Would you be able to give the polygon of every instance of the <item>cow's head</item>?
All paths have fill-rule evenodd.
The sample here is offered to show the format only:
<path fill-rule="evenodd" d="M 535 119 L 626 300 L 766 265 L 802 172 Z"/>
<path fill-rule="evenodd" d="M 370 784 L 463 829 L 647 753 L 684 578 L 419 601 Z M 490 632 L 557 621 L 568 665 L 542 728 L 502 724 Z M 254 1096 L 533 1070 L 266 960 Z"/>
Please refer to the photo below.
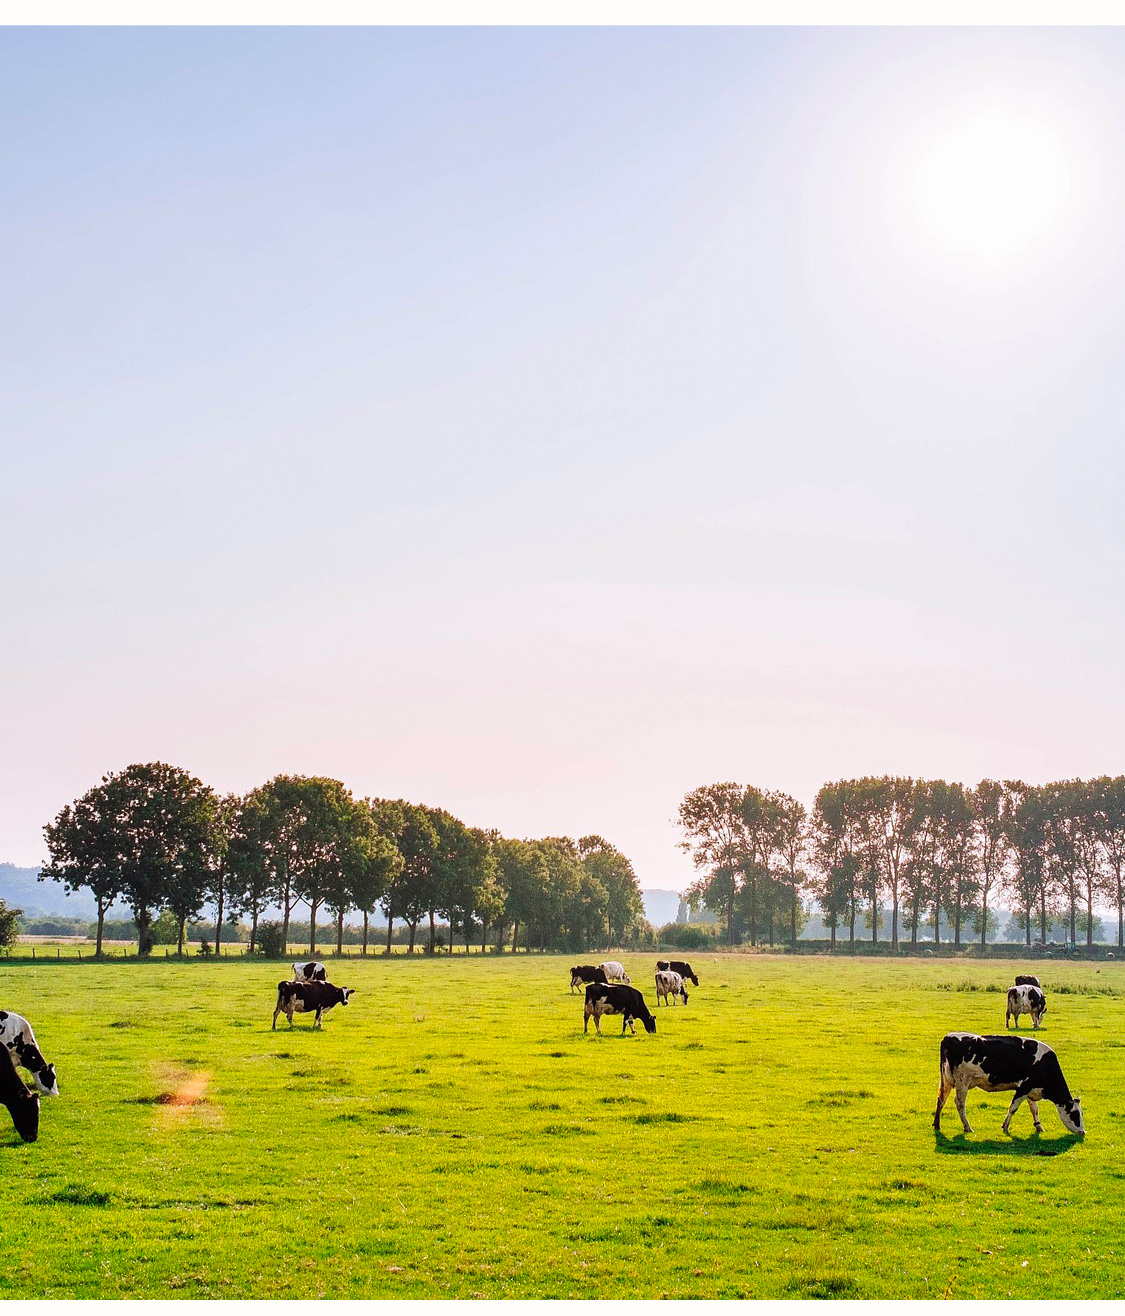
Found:
<path fill-rule="evenodd" d="M 37 1140 L 40 1114 L 40 1098 L 25 1086 L 21 1080 L 18 1084 L 18 1090 L 4 1102 L 13 1120 L 17 1133 L 24 1142 L 33 1142 Z"/>
<path fill-rule="evenodd" d="M 655 1018 L 651 1017 L 643 1021 L 647 1033 L 654 1034 L 657 1030 L 657 1023 Z"/>
<path fill-rule="evenodd" d="M 59 1096 L 55 1067 L 52 1063 L 34 1074 L 33 1078 L 42 1095 Z"/>
<path fill-rule="evenodd" d="M 573 987 L 581 985 L 584 980 L 582 976 L 577 969 L 571 969 L 571 986 Z"/>
<path fill-rule="evenodd" d="M 1076 1097 L 1071 1100 L 1058 1105 L 1057 1109 L 1062 1122 L 1069 1132 L 1084 1137 L 1085 1131 L 1080 1098 Z"/>
<path fill-rule="evenodd" d="M 627 974 L 622 974 L 622 982 L 627 984 L 631 981 Z"/>
<path fill-rule="evenodd" d="M 351 988 L 341 988 L 341 1004 L 345 1006 L 349 1004 L 349 997 L 357 989 Z"/>
<path fill-rule="evenodd" d="M 682 1000 L 685 1005 L 688 1003 L 689 998 L 688 994 L 685 990 L 681 990 L 681 994 Z"/>

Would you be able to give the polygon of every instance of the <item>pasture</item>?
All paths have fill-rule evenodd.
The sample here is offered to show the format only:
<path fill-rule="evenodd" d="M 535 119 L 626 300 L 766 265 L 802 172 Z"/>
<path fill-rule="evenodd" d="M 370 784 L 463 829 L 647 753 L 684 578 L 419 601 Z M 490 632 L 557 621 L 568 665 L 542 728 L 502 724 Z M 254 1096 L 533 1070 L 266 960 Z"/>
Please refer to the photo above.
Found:
<path fill-rule="evenodd" d="M 655 1008 L 652 954 L 621 956 L 659 1019 L 658 1034 L 621 1038 L 619 1020 L 582 1036 L 582 997 L 567 990 L 570 957 L 349 960 L 329 977 L 358 991 L 315 1032 L 307 1015 L 269 1031 L 281 964 L 248 962 L 0 965 L 0 1005 L 30 1017 L 63 1095 L 44 1101 L 39 1143 L 23 1146 L 0 1110 L 0 1298 L 844 1297 L 1109 1298 L 1125 1296 L 1125 1223 L 1116 1206 L 1125 1178 L 1125 974 L 1115 963 L 1039 965 L 1050 1005 L 1039 1036 L 1057 1050 L 1071 1088 L 1084 1099 L 1087 1139 L 1066 1137 L 1053 1106 L 1043 1104 L 1044 1135 L 1034 1136 L 1026 1104 L 1002 1137 L 1008 1094 L 969 1094 L 973 1136 L 963 1136 L 951 1101 L 938 1139 L 932 1131 L 940 1037 L 950 1029 L 1003 1032 L 1006 987 L 1020 964 L 721 956 L 691 957 L 702 982 L 687 1007 Z"/>

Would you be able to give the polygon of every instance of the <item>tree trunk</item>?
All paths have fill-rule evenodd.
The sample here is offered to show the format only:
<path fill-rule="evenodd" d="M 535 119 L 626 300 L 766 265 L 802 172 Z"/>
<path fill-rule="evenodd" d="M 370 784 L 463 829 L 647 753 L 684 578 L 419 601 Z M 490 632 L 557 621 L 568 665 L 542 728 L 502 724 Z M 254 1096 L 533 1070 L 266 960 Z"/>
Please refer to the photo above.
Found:
<path fill-rule="evenodd" d="M 516 919 L 513 924 L 512 953 L 515 954 L 517 950 L 518 935 L 520 924 L 518 919 Z"/>
<path fill-rule="evenodd" d="M 139 910 L 134 909 L 134 921 L 138 930 L 138 957 L 146 957 L 150 955 L 152 950 L 152 945 L 150 929 L 152 920 L 150 912 L 146 909 Z"/>
<path fill-rule="evenodd" d="M 1040 899 L 1040 913 L 1041 935 L 1042 942 L 1046 945 L 1048 940 L 1047 917 L 1045 902 L 1045 892 L 1042 892 Z"/>
<path fill-rule="evenodd" d="M 792 891 L 792 899 L 790 929 L 791 937 L 791 946 L 795 950 L 797 942 L 797 907 L 798 901 L 796 884 Z"/>
<path fill-rule="evenodd" d="M 934 935 L 935 949 L 940 948 L 940 904 L 935 901 L 934 914 Z"/>
<path fill-rule="evenodd" d="M 982 894 L 982 912 L 981 935 L 981 945 L 982 951 L 986 947 L 988 923 L 988 916 L 987 889 Z"/>
<path fill-rule="evenodd" d="M 98 903 L 97 924 L 96 941 L 96 949 L 95 954 L 98 959 L 102 956 L 103 939 L 105 915 L 108 907 L 108 903 L 104 904 L 100 900 Z"/>
<path fill-rule="evenodd" d="M 849 912 L 849 944 L 854 947 L 855 937 L 856 903 L 852 901 Z"/>
<path fill-rule="evenodd" d="M 369 914 L 366 910 L 363 915 L 363 930 L 362 955 L 367 957 L 368 950 Z"/>
<path fill-rule="evenodd" d="M 249 949 L 251 954 L 255 953 L 256 943 L 256 937 L 259 915 L 258 905 L 254 905 L 252 912 L 252 920 Z"/>
<path fill-rule="evenodd" d="M 316 950 L 316 915 L 319 902 L 311 899 L 309 903 L 310 915 L 310 949 L 309 951 L 310 959 L 315 958 Z"/>
<path fill-rule="evenodd" d="M 224 883 L 220 881 L 218 892 L 217 915 L 215 929 L 215 949 L 216 961 L 221 953 L 221 946 L 222 924 L 224 909 Z"/>
<path fill-rule="evenodd" d="M 433 956 L 435 949 L 435 925 L 434 910 L 428 911 L 429 925 L 429 940 L 427 953 Z"/>
<path fill-rule="evenodd" d="M 897 951 L 899 943 L 898 932 L 899 902 L 899 894 L 896 886 L 892 896 L 892 948 Z"/>
<path fill-rule="evenodd" d="M 413 955 L 415 951 L 416 928 L 417 924 L 417 916 L 413 920 L 408 920 L 410 929 L 409 945 L 408 950 L 408 954 Z"/>
<path fill-rule="evenodd" d="M 336 953 L 338 956 L 342 954 L 344 914 L 343 907 L 338 911 L 337 924 L 337 938 Z"/>
<path fill-rule="evenodd" d="M 919 914 L 919 897 L 917 893 L 912 897 L 911 912 L 911 950 L 917 949 L 917 933 Z"/>
<path fill-rule="evenodd" d="M 387 914 L 386 955 L 392 954 L 392 935 L 393 913 L 393 904 L 388 901 Z"/>
<path fill-rule="evenodd" d="M 183 953 L 184 937 L 186 918 L 185 916 L 180 916 L 178 922 L 178 934 L 177 955 L 182 957 Z"/>

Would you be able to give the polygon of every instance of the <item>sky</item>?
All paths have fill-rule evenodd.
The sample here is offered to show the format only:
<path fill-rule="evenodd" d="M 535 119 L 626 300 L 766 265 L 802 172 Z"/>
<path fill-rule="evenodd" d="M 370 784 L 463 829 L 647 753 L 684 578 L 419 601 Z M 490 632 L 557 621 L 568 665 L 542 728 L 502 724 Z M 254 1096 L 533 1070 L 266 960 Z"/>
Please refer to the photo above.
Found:
<path fill-rule="evenodd" d="M 45 858 L 42 825 L 108 772 L 155 758 L 185 767 L 221 791 L 245 791 L 281 772 L 337 776 L 358 794 L 409 798 L 512 836 L 603 834 L 633 859 L 642 887 L 683 888 L 694 875 L 673 821 L 686 791 L 733 779 L 811 799 L 823 781 L 864 774 L 1044 780 L 1125 772 L 1121 505 L 1125 327 L 1125 31 L 1057 28 L 5 29 L 0 47 L 0 444 L 0 860 L 31 866 Z"/>

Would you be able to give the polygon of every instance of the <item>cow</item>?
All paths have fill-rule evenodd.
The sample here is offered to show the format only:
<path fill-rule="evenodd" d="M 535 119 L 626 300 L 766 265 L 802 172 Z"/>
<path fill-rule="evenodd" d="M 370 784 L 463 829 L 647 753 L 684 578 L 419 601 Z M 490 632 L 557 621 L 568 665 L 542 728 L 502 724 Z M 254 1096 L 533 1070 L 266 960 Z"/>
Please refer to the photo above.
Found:
<path fill-rule="evenodd" d="M 616 961 L 608 961 L 602 963 L 598 966 L 605 974 L 608 981 L 619 981 L 628 984 L 630 980 L 622 964 Z"/>
<path fill-rule="evenodd" d="M 1016 986 L 1029 985 L 1036 987 L 1042 987 L 1037 975 L 1021 974 L 1015 976 L 1014 982 Z"/>
<path fill-rule="evenodd" d="M 689 963 L 682 961 L 662 961 L 657 961 L 657 970 L 671 971 L 679 974 L 685 980 L 690 981 L 697 987 L 699 982 Z"/>
<path fill-rule="evenodd" d="M 308 962 L 296 962 L 292 965 L 293 971 L 293 981 L 310 981 L 327 982 L 327 967 L 322 963 L 314 961 Z"/>
<path fill-rule="evenodd" d="M 587 965 L 574 966 L 570 971 L 571 975 L 571 994 L 575 988 L 588 983 L 598 983 L 605 984 L 608 980 L 603 969 L 598 967 Z"/>
<path fill-rule="evenodd" d="M 0 1045 L 9 1052 L 14 1063 L 30 1073 L 39 1092 L 46 1096 L 57 1096 L 58 1092 L 55 1065 L 48 1065 L 38 1047 L 30 1023 L 23 1017 L 13 1012 L 0 1010 Z"/>
<path fill-rule="evenodd" d="M 679 973 L 669 970 L 657 970 L 655 977 L 656 994 L 658 1005 L 663 996 L 665 1005 L 669 1004 L 668 996 L 672 997 L 671 1003 L 674 1004 L 676 995 L 681 996 L 684 1004 L 688 1003 L 688 995 L 684 989 L 683 980 Z"/>
<path fill-rule="evenodd" d="M 13 1120 L 16 1131 L 24 1142 L 37 1141 L 40 1113 L 40 1097 L 29 1089 L 17 1073 L 11 1053 L 6 1047 L 0 1046 L 0 1103 L 6 1107 Z"/>
<path fill-rule="evenodd" d="M 628 1026 L 631 1033 L 635 1035 L 635 1019 L 641 1019 L 648 1033 L 655 1033 L 657 1028 L 656 1020 L 649 1010 L 641 992 L 632 986 L 617 984 L 591 984 L 586 987 L 584 1017 L 584 1034 L 588 1031 L 589 1018 L 594 1017 L 596 1030 L 600 1036 L 600 1020 L 603 1015 L 618 1013 L 623 1017 L 622 1036 Z"/>
<path fill-rule="evenodd" d="M 1014 1090 L 1014 1095 L 1003 1123 L 1003 1133 L 1008 1133 L 1011 1119 L 1022 1102 L 1028 1100 L 1036 1132 L 1042 1132 L 1038 1111 L 1038 1101 L 1045 1099 L 1056 1105 L 1061 1122 L 1068 1131 L 1081 1136 L 1085 1133 L 1080 1098 L 1072 1097 L 1053 1049 L 1042 1042 L 1009 1034 L 980 1036 L 970 1033 L 948 1033 L 940 1044 L 938 1101 L 934 1117 L 934 1129 L 939 1132 L 941 1110 L 950 1092 L 954 1090 L 956 1107 L 966 1133 L 973 1132 L 965 1113 L 967 1091 L 975 1087 L 989 1092 Z"/>
<path fill-rule="evenodd" d="M 1009 1025 L 1009 1021 L 1014 1015 L 1015 1027 L 1019 1026 L 1019 1017 L 1021 1013 L 1027 1013 L 1031 1015 L 1033 1027 L 1038 1029 L 1047 1007 L 1044 993 L 1037 986 L 1021 985 L 1010 988 L 1007 994 L 1007 1004 L 1005 1022 L 1006 1029 Z"/>
<path fill-rule="evenodd" d="M 346 1006 L 355 989 L 339 987 L 327 983 L 283 981 L 278 983 L 278 996 L 273 1018 L 272 1028 L 276 1029 L 277 1014 L 284 1012 L 292 1028 L 294 1013 L 315 1011 L 314 1027 L 320 1027 L 323 1013 L 338 1004 Z"/>

